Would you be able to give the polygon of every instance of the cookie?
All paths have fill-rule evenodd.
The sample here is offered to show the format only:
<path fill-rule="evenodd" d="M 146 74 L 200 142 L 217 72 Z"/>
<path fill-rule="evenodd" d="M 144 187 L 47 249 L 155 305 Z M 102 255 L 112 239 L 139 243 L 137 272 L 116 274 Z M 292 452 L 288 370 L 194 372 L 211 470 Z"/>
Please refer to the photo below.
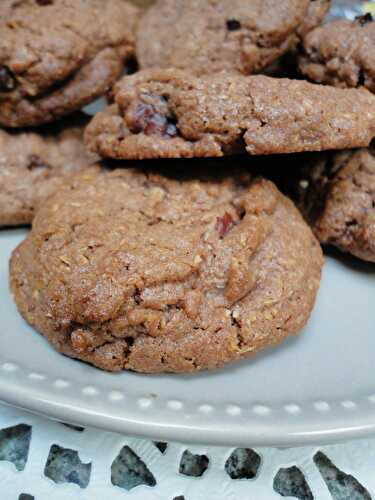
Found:
<path fill-rule="evenodd" d="M 252 178 L 247 171 L 237 172 L 234 164 L 230 169 L 209 168 L 205 162 L 177 173 L 178 167 L 161 172 L 121 169 L 111 171 L 91 170 L 77 176 L 52 196 L 36 215 L 31 232 L 13 253 L 11 261 L 11 287 L 19 310 L 26 320 L 47 338 L 57 350 L 111 372 L 127 369 L 143 372 L 189 372 L 204 369 L 212 369 L 253 354 L 301 330 L 310 315 L 319 285 L 322 262 L 320 245 L 292 202 L 282 195 L 270 181 Z"/>
<path fill-rule="evenodd" d="M 154 3 L 154 0 L 128 0 L 133 4 L 143 8 L 147 8 L 148 7 Z"/>
<path fill-rule="evenodd" d="M 353 21 L 345 20 L 339 20 L 317 28 L 306 36 L 303 43 L 303 51 L 299 59 L 299 67 L 301 72 L 310 79 L 316 82 L 332 85 L 343 88 L 364 86 L 375 93 L 375 26 L 370 13 Z"/>
<path fill-rule="evenodd" d="M 303 81 L 271 78 L 262 75 L 248 76 L 226 73 L 196 77 L 182 71 L 172 70 L 146 70 L 124 78 L 114 86 L 114 103 L 103 112 L 97 114 L 87 128 L 85 139 L 89 147 L 103 157 L 134 159 L 177 157 L 218 157 L 227 154 L 247 152 L 252 155 L 259 155 L 349 148 L 367 146 L 375 134 L 375 97 L 365 89 L 341 89 L 313 84 Z"/>
<path fill-rule="evenodd" d="M 361 149 L 357 150 L 295 157 L 293 161 L 297 165 L 283 172 L 276 167 L 277 173 L 271 177 L 284 192 L 292 197 L 313 229 L 314 233 L 323 244 L 332 245 L 363 260 L 375 262 L 375 149 Z"/>
<path fill-rule="evenodd" d="M 124 0 L 81 0 L 2 0 L 0 8 L 0 124 L 9 127 L 33 126 L 49 122 L 78 109 L 104 94 L 121 75 L 125 61 L 134 54 L 135 37 L 134 32 L 139 11 L 135 6 L 129 4 Z"/>
<path fill-rule="evenodd" d="M 303 21 L 297 32 L 299 39 L 304 36 L 309 32 L 321 24 L 329 10 L 331 5 L 331 0 L 310 0 L 308 9 Z"/>
<path fill-rule="evenodd" d="M 67 121 L 33 131 L 25 131 L 15 132 L 0 130 L 0 226 L 13 226 L 30 224 L 33 218 L 36 207 L 61 184 L 63 178 L 87 167 L 95 161 L 96 156 L 88 152 L 83 143 L 83 131 L 88 118 L 82 114 L 76 114 Z"/>
<path fill-rule="evenodd" d="M 184 69 L 199 75 L 206 73 L 215 73 L 222 70 L 237 71 L 246 74 L 258 72 L 296 45 L 299 29 L 303 34 L 320 23 L 329 7 L 329 1 L 325 0 L 230 0 L 211 0 L 203 2 L 199 0 L 159 0 L 143 15 L 137 35 L 137 56 L 141 68 L 175 68 Z"/>

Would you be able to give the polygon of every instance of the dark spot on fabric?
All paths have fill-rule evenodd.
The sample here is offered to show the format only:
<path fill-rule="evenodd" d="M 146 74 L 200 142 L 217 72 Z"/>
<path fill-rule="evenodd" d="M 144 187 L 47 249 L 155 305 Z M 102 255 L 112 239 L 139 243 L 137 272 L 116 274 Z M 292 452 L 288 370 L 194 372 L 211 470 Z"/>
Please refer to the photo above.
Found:
<path fill-rule="evenodd" d="M 226 21 L 227 30 L 230 31 L 236 31 L 241 29 L 241 24 L 238 20 L 234 19 L 230 19 Z"/>
<path fill-rule="evenodd" d="M 162 454 L 164 454 L 168 446 L 168 444 L 164 442 L 154 442 L 154 444 Z"/>
<path fill-rule="evenodd" d="M 53 4 L 53 0 L 36 0 L 36 3 L 41 6 L 43 6 L 52 5 Z"/>
<path fill-rule="evenodd" d="M 185 450 L 181 458 L 179 469 L 179 472 L 184 475 L 192 477 L 198 477 L 202 476 L 208 467 L 209 461 L 208 457 L 205 455 L 192 454 L 189 450 Z"/>
<path fill-rule="evenodd" d="M 363 26 L 370 22 L 373 22 L 373 17 L 371 13 L 366 13 L 366 14 L 359 16 L 355 17 L 355 20 L 362 26 Z"/>
<path fill-rule="evenodd" d="M 111 465 L 111 480 L 112 484 L 128 491 L 140 485 L 145 485 L 153 487 L 157 484 L 155 478 L 144 462 L 138 457 L 130 447 L 124 446 Z"/>
<path fill-rule="evenodd" d="M 313 500 L 314 498 L 310 488 L 302 472 L 295 466 L 288 468 L 281 468 L 276 475 L 274 479 L 273 486 L 274 490 L 283 497 L 295 497 L 301 500 Z"/>
<path fill-rule="evenodd" d="M 334 500 L 341 500 L 345 498 L 360 500 L 371 500 L 371 495 L 354 477 L 345 473 L 340 470 L 330 461 L 326 455 L 319 451 L 315 455 L 313 458 L 315 464 L 319 470 L 324 480 L 333 499 Z"/>
<path fill-rule="evenodd" d="M 80 488 L 85 488 L 88 486 L 91 474 L 92 463 L 85 464 L 80 460 L 77 450 L 67 449 L 54 444 L 50 449 L 46 464 L 44 471 L 45 476 L 49 478 L 56 483 L 70 483 L 77 484 Z"/>
<path fill-rule="evenodd" d="M 23 471 L 27 462 L 31 438 L 32 430 L 31 426 L 24 424 L 21 424 L 0 430 L 0 461 L 8 461 L 14 464 L 17 470 L 19 471 Z"/>
<path fill-rule="evenodd" d="M 258 472 L 260 465 L 261 461 L 261 457 L 253 450 L 248 448 L 236 448 L 232 453 L 227 460 L 225 464 L 225 470 L 229 476 L 233 479 L 251 479 L 255 478 Z"/>
<path fill-rule="evenodd" d="M 16 80 L 13 74 L 9 68 L 7 66 L 1 65 L 0 68 L 0 92 L 10 92 L 14 90 L 16 86 Z"/>
<path fill-rule="evenodd" d="M 18 500 L 34 500 L 34 496 L 28 494 L 22 493 L 18 498 Z"/>

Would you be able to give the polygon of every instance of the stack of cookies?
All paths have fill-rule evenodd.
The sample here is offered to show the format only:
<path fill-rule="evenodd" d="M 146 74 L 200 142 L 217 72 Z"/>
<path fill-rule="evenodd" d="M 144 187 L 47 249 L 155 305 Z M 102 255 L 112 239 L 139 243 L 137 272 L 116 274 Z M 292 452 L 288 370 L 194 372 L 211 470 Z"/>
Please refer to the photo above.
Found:
<path fill-rule="evenodd" d="M 189 372 L 214 368 L 252 355 L 301 331 L 309 318 L 319 289 L 323 257 L 320 243 L 334 246 L 361 259 L 375 262 L 375 154 L 369 145 L 375 136 L 375 25 L 369 15 L 350 21 L 322 24 L 331 4 L 329 0 L 159 0 L 147 9 L 119 0 L 1 0 L 0 9 L 0 225 L 4 226 L 33 225 L 27 237 L 14 251 L 10 263 L 10 284 L 19 313 L 59 351 L 108 371 L 133 370 L 143 372 Z M 106 107 L 91 119 L 81 111 L 82 107 L 105 95 Z"/>

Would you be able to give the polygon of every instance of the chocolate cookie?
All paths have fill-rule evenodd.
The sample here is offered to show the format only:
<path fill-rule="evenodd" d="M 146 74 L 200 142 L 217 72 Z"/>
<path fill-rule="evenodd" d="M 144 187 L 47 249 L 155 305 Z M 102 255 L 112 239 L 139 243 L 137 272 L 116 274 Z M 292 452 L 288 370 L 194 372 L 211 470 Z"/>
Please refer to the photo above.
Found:
<path fill-rule="evenodd" d="M 125 61 L 134 54 L 134 31 L 139 10 L 124 0 L 32 0 L 1 0 L 0 13 L 0 124 L 10 127 L 32 126 L 52 121 L 61 116 L 71 113 L 105 93 L 120 76 Z"/>
<path fill-rule="evenodd" d="M 80 114 L 70 118 L 68 122 L 57 123 L 52 127 L 36 131 L 10 132 L 0 129 L 0 226 L 13 226 L 31 223 L 36 207 L 61 184 L 62 179 L 66 176 L 88 167 L 97 158 L 92 154 L 88 153 L 83 143 L 83 130 L 88 118 Z"/>
<path fill-rule="evenodd" d="M 141 68 L 173 68 L 185 69 L 198 75 L 205 73 L 213 73 L 223 70 L 232 70 L 247 74 L 258 72 L 267 66 L 296 44 L 299 29 L 303 34 L 321 22 L 329 6 L 329 0 L 230 0 L 210 0 L 203 2 L 199 0 L 158 0 L 143 16 L 137 36 L 137 55 Z"/>
<path fill-rule="evenodd" d="M 365 89 L 341 89 L 313 84 L 303 81 L 272 78 L 260 75 L 251 76 L 223 73 L 199 78 L 182 71 L 172 70 L 146 70 L 125 78 L 116 84 L 114 90 L 114 104 L 94 117 L 87 129 L 85 138 L 90 148 L 104 157 L 132 159 L 171 157 L 214 157 L 246 151 L 253 155 L 349 148 L 367 146 L 375 134 L 375 97 Z"/>
<path fill-rule="evenodd" d="M 229 168 L 230 176 L 216 167 L 209 171 L 206 162 L 188 170 L 193 176 L 180 174 L 172 175 L 136 170 L 118 169 L 111 172 L 93 169 L 75 177 L 48 200 L 35 217 L 32 231 L 14 252 L 11 261 L 11 286 L 18 308 L 22 315 L 60 351 L 110 371 L 128 369 L 144 372 L 188 372 L 219 367 L 228 362 L 252 355 L 265 347 L 277 344 L 290 334 L 299 332 L 309 317 L 319 285 L 323 257 L 319 244 L 293 204 L 279 192 L 271 182 L 261 179 L 253 180 L 248 173 Z"/>
<path fill-rule="evenodd" d="M 370 13 L 353 21 L 345 20 L 336 21 L 317 28 L 306 36 L 303 45 L 303 51 L 299 60 L 299 67 L 301 72 L 315 82 L 325 83 L 339 87 L 353 87 L 366 86 L 370 91 L 375 92 L 375 26 Z"/>
<path fill-rule="evenodd" d="M 317 237 L 322 243 L 336 246 L 344 252 L 348 252 L 364 260 L 375 262 L 375 152 L 372 148 L 353 151 L 347 151 L 295 157 L 293 161 L 298 165 L 284 172 L 277 168 L 276 176 L 271 177 L 286 194 L 290 195 L 312 227 Z"/>

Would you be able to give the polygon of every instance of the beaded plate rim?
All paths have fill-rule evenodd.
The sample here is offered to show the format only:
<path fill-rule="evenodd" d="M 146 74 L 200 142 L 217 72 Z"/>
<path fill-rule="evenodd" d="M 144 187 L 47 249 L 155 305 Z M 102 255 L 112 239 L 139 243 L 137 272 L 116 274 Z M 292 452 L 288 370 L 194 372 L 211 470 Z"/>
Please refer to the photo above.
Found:
<path fill-rule="evenodd" d="M 192 410 L 189 406 L 189 416 L 200 418 L 200 425 L 177 424 L 176 417 L 184 412 L 184 402 L 170 399 L 159 402 L 167 412 L 163 418 L 169 413 L 170 420 L 153 419 L 150 414 L 154 405 L 151 398 L 140 397 L 132 403 L 138 407 L 138 415 L 111 413 L 121 402 L 132 401 L 126 394 L 116 390 L 108 390 L 106 395 L 107 413 L 100 414 L 95 398 L 104 394 L 104 388 L 81 384 L 79 390 L 86 401 L 80 408 L 69 403 L 70 399 L 56 394 L 55 390 L 64 391 L 71 385 L 65 378 L 50 378 L 41 372 L 33 371 L 14 362 L 6 361 L 0 354 L 0 372 L 7 374 L 6 380 L 0 375 L 0 402 L 56 420 L 141 437 L 186 443 L 226 446 L 262 446 L 281 447 L 329 444 L 352 439 L 375 435 L 375 393 L 355 400 L 351 399 L 336 401 L 313 401 L 302 404 L 290 403 L 277 407 L 253 404 L 246 408 L 227 403 L 223 408 L 216 408 L 209 404 L 196 405 Z M 276 419 L 281 426 L 277 430 L 272 429 Z M 215 422 L 211 417 L 216 413 L 222 419 Z M 309 422 L 306 418 L 306 413 L 313 417 Z M 33 386 L 36 391 L 30 395 L 29 391 Z M 275 419 L 267 422 L 270 417 Z M 319 419 L 314 422 L 314 416 Z"/>
<path fill-rule="evenodd" d="M 147 378 L 135 378 L 129 374 L 109 376 L 89 366 L 56 353 L 40 335 L 12 336 L 9 330 L 30 329 L 18 315 L 7 291 L 7 262 L 10 250 L 25 236 L 25 229 L 0 232 L 0 316 L 4 323 L 0 327 L 0 400 L 11 405 L 56 419 L 79 425 L 97 427 L 111 431 L 163 440 L 230 446 L 240 445 L 261 446 L 291 446 L 328 443 L 375 434 L 375 385 L 372 393 L 372 381 L 369 385 L 371 392 L 347 393 L 344 398 L 287 399 L 271 404 L 267 401 L 246 399 L 246 404 L 228 400 L 232 394 L 228 391 L 217 402 L 209 393 L 202 397 L 188 389 L 195 384 L 185 381 L 186 393 L 167 392 L 151 387 L 161 394 L 152 394 Z M 372 288 L 375 282 L 375 269 L 361 269 L 358 278 Z M 217 373 L 214 385 L 210 381 L 206 389 L 229 378 L 233 384 L 242 382 L 236 373 Z M 24 340 L 26 348 L 24 353 L 15 347 Z M 247 366 L 239 369 L 240 377 L 249 373 Z M 366 347 L 369 353 L 367 361 L 371 362 L 372 347 Z M 175 377 L 171 375 L 164 379 L 167 385 Z M 289 355 L 291 349 L 299 349 L 292 345 L 284 350 Z M 368 322 L 371 330 L 372 313 L 369 312 Z M 277 359 L 271 356 L 272 364 Z M 313 338 L 313 346 L 318 342 Z"/>

